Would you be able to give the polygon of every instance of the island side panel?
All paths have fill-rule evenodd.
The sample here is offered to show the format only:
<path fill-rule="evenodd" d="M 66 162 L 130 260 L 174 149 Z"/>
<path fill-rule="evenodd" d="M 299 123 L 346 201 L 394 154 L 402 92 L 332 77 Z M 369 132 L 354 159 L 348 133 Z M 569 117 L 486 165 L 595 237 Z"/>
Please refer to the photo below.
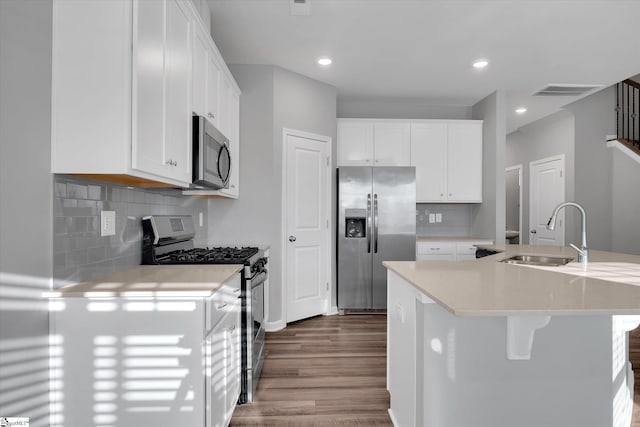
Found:
<path fill-rule="evenodd" d="M 110 425 L 116 426 L 172 425 L 204 426 L 204 390 L 202 345 L 205 320 L 203 299 L 179 298 L 132 299 L 124 298 L 61 298 L 52 300 L 52 355 L 51 360 L 54 389 L 53 416 L 55 426 L 78 427 Z"/>
<path fill-rule="evenodd" d="M 531 360 L 515 361 L 506 359 L 506 317 L 456 317 L 436 304 L 420 305 L 423 328 L 424 386 L 423 395 L 424 425 L 495 427 L 571 427 L 604 427 L 613 425 L 612 402 L 617 375 L 612 375 L 612 316 L 566 316 L 552 317 L 548 326 L 537 331 L 534 339 Z"/>

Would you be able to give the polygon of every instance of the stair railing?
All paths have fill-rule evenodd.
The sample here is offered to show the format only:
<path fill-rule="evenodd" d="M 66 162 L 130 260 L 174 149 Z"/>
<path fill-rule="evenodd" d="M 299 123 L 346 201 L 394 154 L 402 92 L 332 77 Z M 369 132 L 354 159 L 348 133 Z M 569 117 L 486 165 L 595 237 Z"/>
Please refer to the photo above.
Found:
<path fill-rule="evenodd" d="M 640 83 L 633 80 L 628 79 L 621 82 L 616 85 L 616 127 L 617 139 L 625 142 L 640 150 Z"/>

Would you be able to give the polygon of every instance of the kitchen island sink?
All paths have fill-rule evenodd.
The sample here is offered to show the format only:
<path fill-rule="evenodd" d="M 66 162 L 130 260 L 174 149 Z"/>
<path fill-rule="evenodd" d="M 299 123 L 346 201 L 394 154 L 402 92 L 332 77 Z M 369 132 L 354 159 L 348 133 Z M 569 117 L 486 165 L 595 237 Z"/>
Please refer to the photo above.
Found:
<path fill-rule="evenodd" d="M 499 262 L 511 264 L 518 264 L 540 266 L 560 266 L 565 265 L 574 260 L 576 258 L 564 257 L 559 257 L 539 255 L 522 255 L 518 254 L 504 259 Z"/>

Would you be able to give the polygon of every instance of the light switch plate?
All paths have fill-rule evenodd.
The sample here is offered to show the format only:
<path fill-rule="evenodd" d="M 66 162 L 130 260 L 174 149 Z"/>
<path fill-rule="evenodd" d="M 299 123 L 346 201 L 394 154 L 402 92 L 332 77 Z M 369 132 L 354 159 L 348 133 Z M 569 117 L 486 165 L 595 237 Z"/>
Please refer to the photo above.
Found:
<path fill-rule="evenodd" d="M 437 223 L 441 223 L 442 221 L 442 214 L 440 213 L 436 213 L 435 216 L 435 222 Z"/>
<path fill-rule="evenodd" d="M 115 233 L 116 211 L 107 211 L 103 210 L 101 213 L 101 219 L 100 236 L 111 236 L 117 234 Z"/>
<path fill-rule="evenodd" d="M 429 213 L 429 223 L 435 223 L 435 214 L 433 213 Z"/>

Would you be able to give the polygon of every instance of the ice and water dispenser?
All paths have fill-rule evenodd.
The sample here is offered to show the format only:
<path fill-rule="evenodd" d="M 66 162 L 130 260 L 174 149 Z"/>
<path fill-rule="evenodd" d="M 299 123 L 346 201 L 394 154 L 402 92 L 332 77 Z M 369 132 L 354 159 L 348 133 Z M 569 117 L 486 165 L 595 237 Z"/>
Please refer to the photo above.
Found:
<path fill-rule="evenodd" d="M 367 221 L 366 214 L 366 209 L 345 209 L 345 238 L 366 238 L 366 222 Z"/>

